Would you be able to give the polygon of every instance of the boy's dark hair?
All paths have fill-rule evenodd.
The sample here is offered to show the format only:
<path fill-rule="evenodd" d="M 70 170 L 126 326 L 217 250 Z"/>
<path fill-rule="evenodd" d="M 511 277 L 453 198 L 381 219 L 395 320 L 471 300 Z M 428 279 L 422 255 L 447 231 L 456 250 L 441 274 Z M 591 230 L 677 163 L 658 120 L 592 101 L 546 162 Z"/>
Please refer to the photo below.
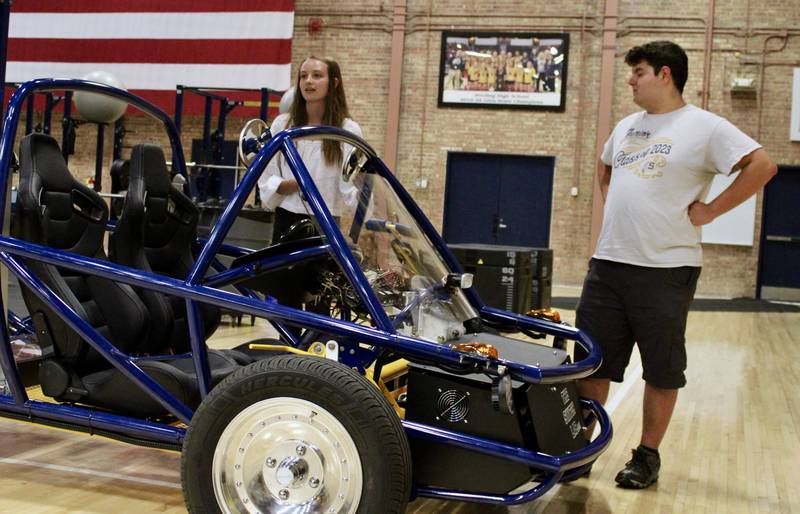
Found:
<path fill-rule="evenodd" d="M 687 55 L 683 49 L 678 45 L 670 41 L 653 41 L 640 46 L 636 46 L 630 49 L 625 56 L 625 62 L 632 67 L 644 61 L 653 67 L 654 73 L 658 74 L 662 67 L 666 66 L 670 68 L 673 81 L 678 91 L 682 94 L 688 75 L 688 60 Z"/>

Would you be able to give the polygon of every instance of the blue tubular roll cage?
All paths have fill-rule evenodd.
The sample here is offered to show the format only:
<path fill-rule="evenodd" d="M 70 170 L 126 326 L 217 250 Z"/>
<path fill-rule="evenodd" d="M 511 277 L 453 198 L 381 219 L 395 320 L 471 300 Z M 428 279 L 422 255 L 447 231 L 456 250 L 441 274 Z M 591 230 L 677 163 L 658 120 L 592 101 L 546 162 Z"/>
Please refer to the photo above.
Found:
<path fill-rule="evenodd" d="M 0 259 L 15 275 L 99 353 L 182 422 L 190 424 L 193 412 L 160 386 L 136 365 L 139 359 L 119 351 L 71 309 L 43 282 L 31 274 L 23 259 L 38 261 L 182 298 L 186 300 L 192 353 L 202 398 L 212 389 L 199 303 L 206 303 L 267 319 L 295 346 L 302 344 L 285 326 L 299 326 L 341 337 L 348 344 L 366 343 L 405 355 L 497 376 L 502 365 L 514 380 L 533 384 L 563 382 L 588 376 L 600 365 L 600 351 L 586 333 L 568 326 L 488 308 L 471 289 L 465 291 L 467 299 L 483 319 L 515 329 L 530 330 L 576 341 L 589 355 L 576 363 L 550 367 L 541 367 L 457 351 L 449 345 L 431 342 L 398 333 L 353 255 L 295 148 L 294 140 L 324 136 L 340 140 L 365 152 L 377 174 L 387 181 L 449 267 L 460 272 L 460 266 L 426 216 L 366 142 L 344 130 L 331 127 L 301 127 L 283 131 L 268 141 L 256 156 L 209 235 L 185 281 L 59 250 L 0 235 Z M 216 254 L 240 252 L 224 243 L 224 239 L 268 162 L 281 151 L 307 200 L 325 238 L 319 246 L 261 260 L 261 269 L 280 266 L 325 253 L 332 255 L 365 305 L 376 328 L 282 306 L 269 297 L 263 300 L 249 293 L 235 294 L 218 288 L 255 273 L 253 265 L 219 271 Z M 566 455 L 554 456 L 405 420 L 401 421 L 408 436 L 426 439 L 516 461 L 542 470 L 545 478 L 536 486 L 520 494 L 492 495 L 419 487 L 415 492 L 421 496 L 505 504 L 523 503 L 542 495 L 566 474 L 575 474 L 594 460 L 609 445 L 612 431 L 608 417 L 599 404 L 584 399 L 581 404 L 596 417 L 602 430 L 599 436 L 582 449 Z M 0 362 L 11 394 L 0 394 L 0 409 L 11 415 L 49 423 L 63 423 L 131 438 L 181 445 L 186 432 L 184 428 L 77 407 L 28 399 L 13 357 L 7 325 L 0 322 Z M 68 79 L 39 79 L 22 84 L 11 97 L 0 144 L 0 206 L 5 205 L 16 130 L 25 100 L 36 91 L 86 90 L 121 99 L 162 122 L 169 138 L 176 171 L 186 176 L 186 168 L 178 132 L 173 121 L 156 106 L 127 92 L 102 84 Z M 4 209 L 0 209 L 0 225 L 3 221 Z"/>

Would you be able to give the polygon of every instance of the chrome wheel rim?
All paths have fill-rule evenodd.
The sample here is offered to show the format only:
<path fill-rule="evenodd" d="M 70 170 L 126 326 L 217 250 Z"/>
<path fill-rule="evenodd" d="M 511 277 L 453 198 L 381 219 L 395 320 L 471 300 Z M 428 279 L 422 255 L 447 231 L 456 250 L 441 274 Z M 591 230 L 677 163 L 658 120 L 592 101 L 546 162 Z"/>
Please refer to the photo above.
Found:
<path fill-rule="evenodd" d="M 327 410 L 309 401 L 290 397 L 279 397 L 260 401 L 248 407 L 231 420 L 221 435 L 215 448 L 212 466 L 214 492 L 221 512 L 240 513 L 321 514 L 356 513 L 363 484 L 362 466 L 355 443 L 341 422 Z"/>

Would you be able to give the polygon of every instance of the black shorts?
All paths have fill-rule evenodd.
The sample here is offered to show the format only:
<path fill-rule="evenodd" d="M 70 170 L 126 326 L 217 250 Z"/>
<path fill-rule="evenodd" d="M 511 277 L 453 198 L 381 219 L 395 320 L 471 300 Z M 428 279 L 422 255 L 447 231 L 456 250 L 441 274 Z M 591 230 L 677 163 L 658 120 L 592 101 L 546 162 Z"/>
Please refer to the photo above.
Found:
<path fill-rule="evenodd" d="M 604 361 L 592 378 L 607 378 L 621 383 L 635 342 L 639 347 L 643 369 L 643 380 L 656 387 L 670 389 L 682 388 L 686 383 L 685 374 L 686 364 L 685 333 L 688 311 L 693 298 L 701 268 L 688 266 L 672 268 L 650 268 L 592 258 L 584 284 L 576 315 L 576 327 L 585 331 L 601 346 Z"/>

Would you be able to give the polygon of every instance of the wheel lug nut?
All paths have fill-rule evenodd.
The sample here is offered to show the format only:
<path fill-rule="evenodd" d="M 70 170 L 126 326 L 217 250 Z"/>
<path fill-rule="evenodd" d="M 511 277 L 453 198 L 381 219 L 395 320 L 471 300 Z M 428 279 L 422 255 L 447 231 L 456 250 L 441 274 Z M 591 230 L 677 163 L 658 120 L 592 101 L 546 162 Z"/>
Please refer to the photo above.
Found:
<path fill-rule="evenodd" d="M 305 446 L 301 445 L 299 445 L 296 447 L 296 451 L 297 455 L 302 456 L 306 453 L 306 449 Z"/>
<path fill-rule="evenodd" d="M 268 457 L 266 461 L 266 463 L 267 467 L 272 468 L 274 468 L 277 462 L 275 458 L 271 457 Z"/>
<path fill-rule="evenodd" d="M 310 477 L 308 482 L 310 487 L 312 488 L 316 488 L 318 487 L 320 482 L 318 478 L 314 477 Z"/>
<path fill-rule="evenodd" d="M 281 489 L 278 494 L 280 499 L 283 500 L 287 500 L 289 497 L 289 493 L 288 489 Z"/>

